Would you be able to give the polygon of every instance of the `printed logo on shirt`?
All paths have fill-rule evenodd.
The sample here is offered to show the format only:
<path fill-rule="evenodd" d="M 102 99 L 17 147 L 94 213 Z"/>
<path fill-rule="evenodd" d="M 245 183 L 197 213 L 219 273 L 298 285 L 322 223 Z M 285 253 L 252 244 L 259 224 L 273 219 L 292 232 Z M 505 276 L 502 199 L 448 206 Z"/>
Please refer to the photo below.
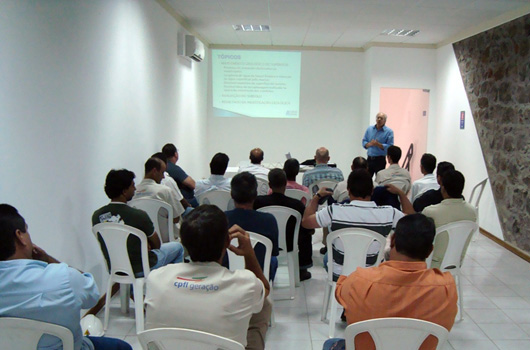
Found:
<path fill-rule="evenodd" d="M 101 214 L 99 217 L 100 223 L 106 223 L 104 222 L 113 223 L 117 223 L 124 224 L 124 222 L 120 215 L 118 214 L 114 216 L 113 216 L 111 212 L 106 212 L 108 213 Z"/>
<path fill-rule="evenodd" d="M 177 281 L 173 285 L 178 289 L 182 288 L 187 289 L 191 291 L 196 290 L 201 290 L 206 292 L 215 291 L 219 290 L 219 286 L 212 284 L 204 284 L 202 283 L 208 276 L 195 277 L 187 278 L 177 276 Z"/>

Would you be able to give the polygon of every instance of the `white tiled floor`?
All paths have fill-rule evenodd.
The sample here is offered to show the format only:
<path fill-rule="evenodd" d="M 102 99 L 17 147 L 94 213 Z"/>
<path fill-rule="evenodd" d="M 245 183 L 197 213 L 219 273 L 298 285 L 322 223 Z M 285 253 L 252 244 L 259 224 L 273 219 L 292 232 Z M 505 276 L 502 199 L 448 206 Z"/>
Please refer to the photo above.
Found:
<path fill-rule="evenodd" d="M 459 349 L 474 350 L 504 349 L 515 350 L 521 349 L 530 350 L 530 264 L 479 234 L 477 240 L 470 245 L 463 269 L 462 285 L 464 297 L 464 321 L 455 324 L 449 336 L 449 340 L 444 350 Z M 296 289 L 296 299 L 276 301 L 274 305 L 276 324 L 275 328 L 269 328 L 266 345 L 267 350 L 284 349 L 296 349 L 319 350 L 327 337 L 329 325 L 320 321 L 320 309 L 323 299 L 326 275 L 322 265 L 322 256 L 318 253 L 322 243 L 314 243 L 314 267 L 310 270 L 313 276 L 310 280 L 301 283 L 300 287 Z M 137 340 L 134 319 L 134 307 L 132 302 L 130 315 L 122 315 L 119 309 L 119 298 L 115 297 L 112 302 L 110 324 L 106 335 L 120 338 L 130 343 L 135 350 L 141 349 Z M 345 323 L 338 321 L 335 328 L 335 336 L 340 337 L 344 335 Z M 277 279 L 278 288 L 286 279 L 285 271 L 280 270 Z M 318 231 L 314 237 L 314 242 L 320 242 L 321 235 Z M 278 295 L 282 292 L 280 288 L 274 292 Z M 97 316 L 103 319 L 103 310 Z"/>

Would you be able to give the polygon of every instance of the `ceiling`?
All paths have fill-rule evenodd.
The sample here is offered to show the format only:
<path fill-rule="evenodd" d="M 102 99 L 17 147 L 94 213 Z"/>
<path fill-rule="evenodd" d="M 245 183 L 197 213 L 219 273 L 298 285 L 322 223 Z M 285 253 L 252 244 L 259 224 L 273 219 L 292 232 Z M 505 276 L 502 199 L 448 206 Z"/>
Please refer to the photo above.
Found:
<path fill-rule="evenodd" d="M 334 48 L 365 48 L 375 44 L 386 43 L 401 45 L 438 45 L 462 33 L 487 22 L 515 13 L 522 12 L 520 16 L 529 11 L 530 0 L 164 0 L 176 13 L 177 17 L 185 27 L 209 45 L 248 45 L 311 47 Z M 236 32 L 231 26 L 235 24 L 269 24 L 271 32 Z M 380 35 L 384 29 L 417 29 L 421 31 L 414 37 L 400 37 Z"/>

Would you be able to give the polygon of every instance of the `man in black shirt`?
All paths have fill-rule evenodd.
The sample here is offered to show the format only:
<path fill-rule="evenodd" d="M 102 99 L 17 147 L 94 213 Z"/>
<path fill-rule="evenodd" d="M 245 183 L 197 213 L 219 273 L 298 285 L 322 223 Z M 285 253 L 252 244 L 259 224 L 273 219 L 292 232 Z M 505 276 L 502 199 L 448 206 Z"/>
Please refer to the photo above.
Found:
<path fill-rule="evenodd" d="M 429 190 L 424 193 L 413 202 L 413 207 L 416 212 L 422 212 L 425 207 L 432 205 L 441 203 L 443 199 L 441 192 L 441 188 L 435 190 Z M 450 170 L 455 170 L 453 163 L 443 161 L 438 163 L 436 174 L 437 174 L 437 181 L 440 186 L 442 182 L 442 178 L 444 173 Z"/>

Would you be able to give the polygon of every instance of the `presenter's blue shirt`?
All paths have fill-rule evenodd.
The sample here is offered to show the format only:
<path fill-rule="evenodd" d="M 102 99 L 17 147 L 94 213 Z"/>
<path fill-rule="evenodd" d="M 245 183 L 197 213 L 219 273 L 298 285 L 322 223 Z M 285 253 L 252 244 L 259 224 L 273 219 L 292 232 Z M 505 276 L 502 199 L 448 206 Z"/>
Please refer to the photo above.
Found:
<path fill-rule="evenodd" d="M 88 338 L 84 337 L 80 326 L 80 309 L 87 309 L 97 304 L 99 293 L 92 275 L 87 273 L 83 274 L 63 263 L 55 264 L 50 264 L 40 261 L 28 259 L 14 259 L 16 260 L 0 261 L 0 317 L 13 317 L 24 318 L 61 325 L 71 330 L 74 336 L 74 350 L 94 350 L 93 345 Z M 39 342 L 37 350 L 55 350 L 62 349 L 61 341 L 57 338 L 49 335 L 44 335 Z"/>
<path fill-rule="evenodd" d="M 364 135 L 362 142 L 363 147 L 366 148 L 366 144 L 372 140 L 375 139 L 382 144 L 384 148 L 382 149 L 376 146 L 372 146 L 367 149 L 367 155 L 372 157 L 379 156 L 386 156 L 388 147 L 394 144 L 394 134 L 392 130 L 386 126 L 384 126 L 378 130 L 374 124 L 373 126 L 368 127 Z"/>

